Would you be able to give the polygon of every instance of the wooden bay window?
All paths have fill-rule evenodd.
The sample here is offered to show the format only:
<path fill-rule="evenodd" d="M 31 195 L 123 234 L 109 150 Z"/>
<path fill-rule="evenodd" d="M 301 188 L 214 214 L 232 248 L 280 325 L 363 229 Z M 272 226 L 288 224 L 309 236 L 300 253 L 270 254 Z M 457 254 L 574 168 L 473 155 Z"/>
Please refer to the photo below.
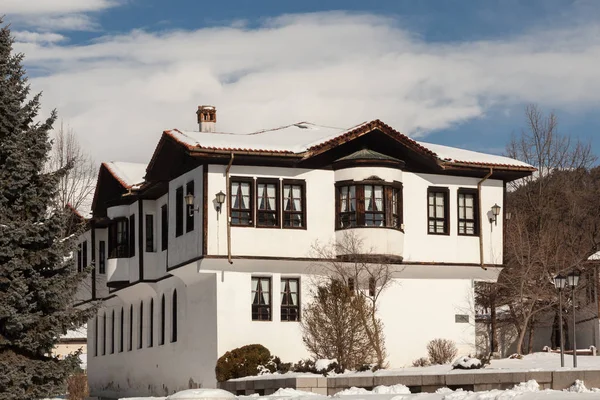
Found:
<path fill-rule="evenodd" d="M 360 227 L 383 227 L 402 230 L 402 184 L 398 182 L 387 182 L 380 180 L 369 180 L 360 182 L 336 182 L 336 229 L 342 229 Z"/>
<path fill-rule="evenodd" d="M 113 221 L 109 227 L 108 233 L 109 245 L 109 258 L 129 258 L 129 235 L 128 231 L 129 221 L 125 218 L 120 218 Z"/>

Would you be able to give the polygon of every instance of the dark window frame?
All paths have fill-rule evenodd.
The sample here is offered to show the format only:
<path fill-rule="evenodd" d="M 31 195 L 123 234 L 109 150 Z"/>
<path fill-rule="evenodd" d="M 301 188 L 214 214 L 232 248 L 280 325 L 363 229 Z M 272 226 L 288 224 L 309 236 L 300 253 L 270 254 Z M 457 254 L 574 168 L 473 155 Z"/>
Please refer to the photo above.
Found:
<path fill-rule="evenodd" d="M 103 316 L 103 328 L 102 347 L 102 354 L 103 356 L 106 355 L 106 311 L 104 311 Z"/>
<path fill-rule="evenodd" d="M 257 178 L 255 185 L 255 199 L 254 203 L 256 207 L 256 228 L 281 228 L 281 212 L 280 208 L 281 196 L 281 181 L 277 178 Z M 273 185 L 275 188 L 275 198 L 274 202 L 275 210 L 263 210 L 259 209 L 262 197 L 262 193 L 259 193 L 259 185 Z M 274 214 L 275 219 L 268 218 L 275 222 L 271 224 L 261 222 L 261 217 Z"/>
<path fill-rule="evenodd" d="M 166 303 L 165 296 L 166 295 L 162 294 L 161 303 L 161 324 L 160 329 L 159 346 L 165 344 L 165 340 L 166 332 L 165 328 L 166 326 Z"/>
<path fill-rule="evenodd" d="M 88 253 L 88 249 L 87 240 L 83 241 L 85 242 L 82 242 L 82 267 L 80 272 L 84 271 L 82 270 L 86 268 L 87 268 L 88 264 L 88 256 L 87 258 Z"/>
<path fill-rule="evenodd" d="M 99 321 L 98 314 L 97 312 L 95 316 L 94 333 L 94 356 L 97 357 L 98 355 L 98 346 L 99 340 L 98 342 L 99 331 L 98 327 Z"/>
<path fill-rule="evenodd" d="M 115 325 L 115 311 L 113 308 L 112 312 L 111 331 L 111 337 L 110 354 L 114 354 L 115 350 Z"/>
<path fill-rule="evenodd" d="M 129 334 L 128 351 L 132 351 L 133 349 L 133 330 L 134 322 L 133 324 L 134 317 L 133 308 L 133 304 L 130 305 L 129 325 Z"/>
<path fill-rule="evenodd" d="M 283 179 L 281 183 L 281 202 L 282 226 L 283 229 L 307 229 L 306 193 L 306 182 L 303 180 L 287 179 Z M 300 186 L 301 194 L 300 204 L 301 208 L 301 212 L 295 211 L 286 211 L 286 202 L 289 198 L 286 197 L 286 186 Z M 286 222 L 295 220 L 291 217 L 300 215 L 301 226 L 294 226 Z"/>
<path fill-rule="evenodd" d="M 478 236 L 480 231 L 480 227 L 479 196 L 478 190 L 473 188 L 459 188 L 457 191 L 457 232 L 459 236 Z M 461 214 L 460 197 L 466 195 L 473 196 L 473 219 L 461 218 Z M 472 222 L 474 227 L 473 229 L 473 233 L 466 233 L 466 223 L 470 223 L 468 222 Z M 465 223 L 465 231 L 461 233 L 461 226 L 462 221 Z"/>
<path fill-rule="evenodd" d="M 136 246 L 135 245 L 136 240 L 135 242 L 136 228 L 135 230 L 136 221 L 135 214 L 131 214 L 129 217 L 129 240 L 128 244 L 129 248 L 129 258 L 135 257 L 135 250 Z"/>
<path fill-rule="evenodd" d="M 251 276 L 251 293 L 252 297 L 251 310 L 251 315 L 252 321 L 272 321 L 272 277 L 268 276 Z M 255 305 L 255 297 L 263 294 L 264 290 L 261 282 L 264 281 L 268 282 L 268 304 L 260 304 L 260 299 L 258 299 L 258 303 Z M 259 289 L 255 291 L 252 286 L 252 282 L 254 279 L 258 279 L 257 289 Z M 267 318 L 263 318 L 266 314 Z M 265 309 L 267 312 L 263 313 Z"/>
<path fill-rule="evenodd" d="M 118 350 L 120 353 L 124 351 L 124 332 L 125 326 L 124 319 L 124 307 L 121 308 L 120 321 L 120 335 L 119 350 Z"/>
<path fill-rule="evenodd" d="M 155 244 L 154 223 L 154 214 L 148 212 L 145 216 L 145 252 L 155 252 L 156 248 Z"/>
<path fill-rule="evenodd" d="M 153 332 L 154 328 L 154 303 L 153 298 L 151 298 L 149 308 L 149 331 L 147 347 L 153 347 L 153 342 L 154 336 Z"/>
<path fill-rule="evenodd" d="M 99 274 L 106 274 L 106 241 L 102 240 L 100 241 L 99 242 L 99 257 L 98 255 L 99 263 Z"/>
<path fill-rule="evenodd" d="M 254 213 L 255 211 L 255 184 L 254 186 L 255 180 L 251 177 L 236 177 L 230 177 L 229 198 L 228 204 L 231 226 L 240 227 L 254 227 L 255 223 Z M 233 199 L 233 192 L 232 188 L 235 183 L 249 183 L 249 205 L 245 208 L 234 208 Z M 246 219 L 239 216 L 234 216 L 234 213 L 248 213 L 248 223 L 239 222 Z"/>
<path fill-rule="evenodd" d="M 171 339 L 170 337 L 171 344 L 177 342 L 178 336 L 178 298 L 177 291 L 175 288 L 172 295 L 172 304 L 171 327 Z"/>
<path fill-rule="evenodd" d="M 299 322 L 301 317 L 301 311 L 300 307 L 301 301 L 301 293 L 300 278 L 296 277 L 282 277 L 280 282 L 281 290 L 280 318 L 282 322 Z M 295 281 L 297 286 L 297 290 L 296 295 L 297 296 L 296 305 L 292 305 L 288 304 L 289 299 L 294 292 L 286 290 L 289 286 L 289 282 Z"/>
<path fill-rule="evenodd" d="M 112 220 L 108 228 L 108 247 L 109 245 L 108 254 L 108 259 L 119 258 L 129 258 L 129 220 L 125 217 L 119 217 Z M 120 226 L 122 229 L 118 230 Z"/>
<path fill-rule="evenodd" d="M 185 232 L 188 233 L 193 231 L 195 222 L 194 209 L 194 205 L 188 205 L 186 204 L 185 208 L 186 216 L 185 214 L 186 223 Z M 194 180 L 193 180 L 186 183 L 186 194 L 192 194 L 196 199 L 195 192 L 195 187 Z"/>
<path fill-rule="evenodd" d="M 179 237 L 183 235 L 184 231 L 184 205 L 183 186 L 181 186 L 176 189 L 175 198 L 175 237 Z"/>
<path fill-rule="evenodd" d="M 339 181 L 335 183 L 335 229 L 338 230 L 360 228 L 394 229 L 404 232 L 403 223 L 403 186 L 401 182 L 394 181 L 392 182 L 376 179 L 368 179 L 361 181 L 353 181 L 351 180 Z M 375 194 L 375 187 L 382 187 L 382 194 L 381 203 L 383 210 L 373 211 L 367 209 L 367 200 L 365 197 L 365 188 L 370 186 Z M 355 207 L 354 211 L 342 211 L 342 190 L 347 187 L 347 195 L 344 200 L 346 203 L 346 210 L 349 210 L 353 198 Z M 380 215 L 381 225 L 367 225 L 368 220 L 374 220 L 373 218 L 369 219 L 367 215 Z M 350 197 L 351 187 L 354 187 L 354 198 Z M 398 195 L 394 200 L 394 193 Z"/>
<path fill-rule="evenodd" d="M 450 207 L 449 200 L 450 200 L 449 189 L 448 187 L 442 187 L 430 186 L 427 190 L 427 233 L 430 235 L 450 235 L 450 216 L 449 211 Z M 440 193 L 444 195 L 444 217 L 440 218 L 436 216 L 431 216 L 430 207 L 430 195 L 435 194 L 440 194 Z M 443 221 L 443 231 L 438 233 L 437 229 L 437 221 Z M 430 224 L 433 220 L 436 231 L 432 232 L 430 228 Z M 434 210 L 437 206 L 437 201 L 434 201 Z M 437 199 L 437 195 L 432 198 Z"/>
<path fill-rule="evenodd" d="M 78 244 L 77 255 L 77 272 L 80 273 L 82 272 L 83 259 L 82 258 L 82 243 L 80 243 Z"/>
<path fill-rule="evenodd" d="M 169 229 L 168 206 L 169 205 L 165 204 L 161 206 L 161 251 L 164 251 L 168 249 L 168 235 Z"/>
<path fill-rule="evenodd" d="M 144 304 L 142 299 L 140 303 L 138 319 L 139 324 L 138 331 L 138 342 L 137 349 L 142 349 L 143 345 L 143 320 L 144 314 L 143 312 L 144 308 Z"/>

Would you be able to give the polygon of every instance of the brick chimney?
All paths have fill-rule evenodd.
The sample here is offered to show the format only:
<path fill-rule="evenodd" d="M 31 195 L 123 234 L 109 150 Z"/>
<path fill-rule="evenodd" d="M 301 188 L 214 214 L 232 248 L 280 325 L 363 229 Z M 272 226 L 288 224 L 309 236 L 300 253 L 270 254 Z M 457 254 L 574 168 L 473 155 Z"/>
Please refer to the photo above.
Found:
<path fill-rule="evenodd" d="M 197 118 L 200 132 L 215 132 L 216 128 L 216 109 L 214 106 L 206 105 L 198 106 L 197 114 Z"/>

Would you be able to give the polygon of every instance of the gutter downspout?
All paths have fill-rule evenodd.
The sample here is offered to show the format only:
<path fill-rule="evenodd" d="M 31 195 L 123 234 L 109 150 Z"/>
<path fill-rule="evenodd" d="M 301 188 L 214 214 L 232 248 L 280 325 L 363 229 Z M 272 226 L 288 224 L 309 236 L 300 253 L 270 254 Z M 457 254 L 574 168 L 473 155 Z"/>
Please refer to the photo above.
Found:
<path fill-rule="evenodd" d="M 481 187 L 484 181 L 485 181 L 491 176 L 493 172 L 493 168 L 491 166 L 489 172 L 479 181 L 477 185 L 478 201 L 478 210 L 481 218 L 482 209 L 482 204 Z M 487 267 L 484 266 L 484 261 L 483 238 L 483 231 L 480 225 L 479 230 L 479 234 L 480 266 L 482 269 L 487 270 Z"/>
<path fill-rule="evenodd" d="M 227 209 L 227 253 L 229 265 L 233 263 L 231 256 L 231 220 L 230 187 L 230 179 L 229 172 L 234 159 L 234 154 L 232 151 L 230 154 L 230 160 L 226 168 L 226 187 Z"/>

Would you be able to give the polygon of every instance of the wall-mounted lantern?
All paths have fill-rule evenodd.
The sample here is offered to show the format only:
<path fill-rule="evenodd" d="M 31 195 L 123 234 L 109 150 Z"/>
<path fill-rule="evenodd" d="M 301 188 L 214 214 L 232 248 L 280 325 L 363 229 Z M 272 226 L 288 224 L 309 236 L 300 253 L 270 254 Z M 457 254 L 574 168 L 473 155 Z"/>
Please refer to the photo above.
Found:
<path fill-rule="evenodd" d="M 494 222 L 495 225 L 497 225 L 497 217 L 499 216 L 501 208 L 499 205 L 495 204 L 493 205 L 491 209 L 493 218 L 492 216 L 490 219 L 490 223 Z"/>
<path fill-rule="evenodd" d="M 194 195 L 190 193 L 189 193 L 184 196 L 185 203 L 188 207 L 188 212 L 190 217 L 194 215 L 193 214 L 194 211 L 199 212 L 199 207 L 195 208 L 193 208 L 194 202 Z"/>
<path fill-rule="evenodd" d="M 221 212 L 222 206 L 224 203 L 226 199 L 226 194 L 221 191 L 217 193 L 215 198 L 217 205 L 217 210 L 220 214 Z"/>

